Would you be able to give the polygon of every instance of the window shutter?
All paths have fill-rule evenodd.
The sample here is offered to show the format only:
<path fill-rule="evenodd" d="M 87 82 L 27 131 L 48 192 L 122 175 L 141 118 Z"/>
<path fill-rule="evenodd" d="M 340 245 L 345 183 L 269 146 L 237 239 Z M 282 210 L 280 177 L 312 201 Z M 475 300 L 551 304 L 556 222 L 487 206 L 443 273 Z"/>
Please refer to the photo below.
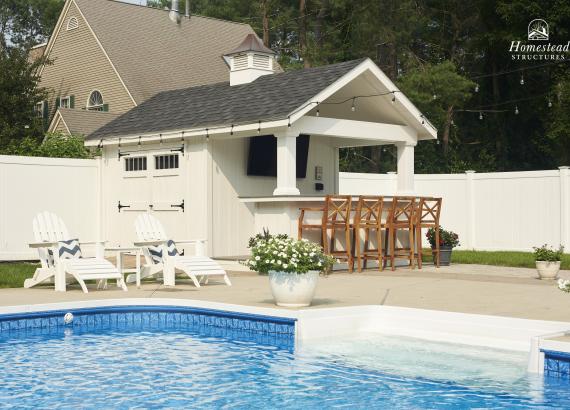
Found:
<path fill-rule="evenodd" d="M 108 112 L 109 110 L 109 104 L 103 104 L 102 109 L 103 112 Z"/>
<path fill-rule="evenodd" d="M 69 98 L 69 108 L 75 108 L 75 99 L 74 95 L 71 95 Z"/>
<path fill-rule="evenodd" d="M 55 101 L 55 103 L 56 111 L 60 106 L 60 97 L 57 97 Z"/>
<path fill-rule="evenodd" d="M 47 121 L 49 115 L 48 108 L 48 103 L 47 101 L 43 101 L 43 108 L 42 117 Z"/>

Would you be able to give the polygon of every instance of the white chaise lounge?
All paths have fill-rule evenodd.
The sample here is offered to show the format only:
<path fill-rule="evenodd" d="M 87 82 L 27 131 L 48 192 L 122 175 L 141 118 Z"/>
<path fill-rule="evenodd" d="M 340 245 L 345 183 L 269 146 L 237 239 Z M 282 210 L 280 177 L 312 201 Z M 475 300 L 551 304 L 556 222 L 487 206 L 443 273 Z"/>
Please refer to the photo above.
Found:
<path fill-rule="evenodd" d="M 24 287 L 29 288 L 42 283 L 55 282 L 55 291 L 66 291 L 66 279 L 70 276 L 78 282 L 84 292 L 89 293 L 85 281 L 88 280 L 96 280 L 99 288 L 105 286 L 108 279 L 116 280 L 117 286 L 127 291 L 126 285 L 122 276 L 117 268 L 103 257 L 104 253 L 104 242 L 80 242 L 70 236 L 62 219 L 50 212 L 42 212 L 33 219 L 33 229 L 35 242 L 28 245 L 38 250 L 41 267 L 36 269 L 33 277 L 25 280 Z M 80 245 L 97 245 L 96 257 L 85 258 L 81 256 Z"/>
<path fill-rule="evenodd" d="M 193 282 L 198 289 L 202 283 L 207 284 L 209 278 L 216 276 L 221 277 L 227 285 L 232 286 L 227 273 L 215 260 L 204 255 L 205 240 L 172 240 L 166 234 L 160 221 L 152 215 L 144 213 L 138 216 L 135 221 L 135 227 L 138 240 L 134 245 L 142 248 L 146 263 L 141 270 L 141 278 L 162 274 L 164 285 L 174 287 L 176 270 L 184 272 Z M 181 256 L 176 248 L 176 244 L 194 244 L 195 252 L 194 256 Z M 128 275 L 127 282 L 135 281 L 135 275 Z"/>

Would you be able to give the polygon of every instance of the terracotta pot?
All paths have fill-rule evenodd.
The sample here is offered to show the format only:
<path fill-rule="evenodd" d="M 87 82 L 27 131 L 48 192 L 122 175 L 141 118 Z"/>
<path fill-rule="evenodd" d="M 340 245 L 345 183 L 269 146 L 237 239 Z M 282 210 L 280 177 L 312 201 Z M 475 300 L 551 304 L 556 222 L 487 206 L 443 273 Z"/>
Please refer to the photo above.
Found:
<path fill-rule="evenodd" d="M 304 307 L 310 305 L 315 293 L 319 275 L 319 271 L 310 271 L 306 273 L 290 273 L 286 272 L 270 271 L 269 276 L 270 286 L 276 305 L 286 307 Z"/>
<path fill-rule="evenodd" d="M 536 261 L 536 266 L 539 278 L 545 280 L 552 280 L 557 279 L 559 270 L 560 270 L 560 266 L 561 262 L 559 261 Z"/>

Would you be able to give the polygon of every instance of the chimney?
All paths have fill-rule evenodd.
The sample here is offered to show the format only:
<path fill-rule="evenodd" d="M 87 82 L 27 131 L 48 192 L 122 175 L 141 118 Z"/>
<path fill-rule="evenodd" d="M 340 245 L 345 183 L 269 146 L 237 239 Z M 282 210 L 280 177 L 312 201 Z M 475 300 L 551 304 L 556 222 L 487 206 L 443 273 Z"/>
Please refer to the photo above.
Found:
<path fill-rule="evenodd" d="M 170 20 L 176 23 L 180 23 L 179 4 L 179 0 L 172 0 L 171 3 L 171 9 L 169 13 L 169 16 Z"/>
<path fill-rule="evenodd" d="M 190 5 L 191 0 L 186 0 L 185 5 L 185 17 L 189 19 L 190 19 L 190 17 L 191 3 Z"/>
<path fill-rule="evenodd" d="M 248 34 L 241 44 L 235 49 L 224 56 L 230 67 L 230 86 L 248 83 L 252 82 L 262 75 L 273 74 L 275 70 L 274 63 L 274 57 L 275 53 L 270 49 L 264 46 L 261 40 L 254 34 Z"/>

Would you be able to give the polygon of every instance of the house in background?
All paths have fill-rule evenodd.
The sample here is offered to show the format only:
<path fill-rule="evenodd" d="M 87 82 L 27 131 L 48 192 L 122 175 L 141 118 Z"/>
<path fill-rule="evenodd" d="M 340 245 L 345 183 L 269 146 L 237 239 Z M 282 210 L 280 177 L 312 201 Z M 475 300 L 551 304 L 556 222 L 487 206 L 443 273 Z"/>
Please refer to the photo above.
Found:
<path fill-rule="evenodd" d="M 49 90 L 49 100 L 37 104 L 36 113 L 50 121 L 48 131 L 59 131 L 86 135 L 162 91 L 215 83 L 227 80 L 227 67 L 222 55 L 239 44 L 249 34 L 255 34 L 249 25 L 199 16 L 187 16 L 173 15 L 167 10 L 156 9 L 110 0 L 67 0 L 48 44 L 37 49 L 36 54 L 42 52 L 51 63 L 43 66 L 40 72 L 42 86 Z"/>

